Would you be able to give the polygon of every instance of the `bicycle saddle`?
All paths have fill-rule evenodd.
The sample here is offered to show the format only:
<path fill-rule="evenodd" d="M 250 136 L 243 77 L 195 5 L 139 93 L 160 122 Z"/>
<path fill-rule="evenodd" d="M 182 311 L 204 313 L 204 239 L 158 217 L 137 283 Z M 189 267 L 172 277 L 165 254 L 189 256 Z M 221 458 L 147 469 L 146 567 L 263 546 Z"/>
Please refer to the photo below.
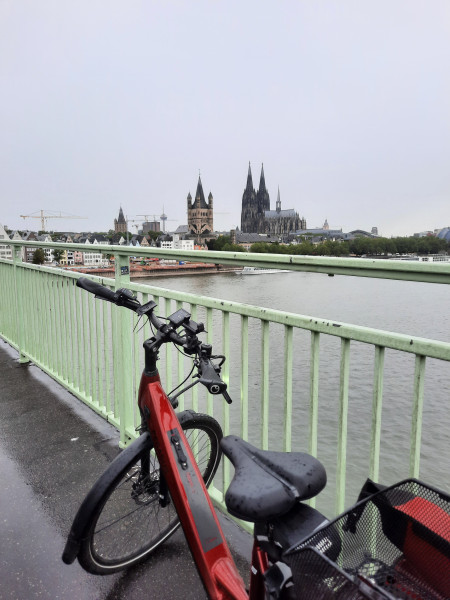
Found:
<path fill-rule="evenodd" d="M 235 474 L 225 495 L 225 503 L 230 514 L 245 521 L 256 522 L 267 521 L 288 512 L 297 501 L 307 500 L 318 494 L 326 486 L 326 472 L 322 464 L 315 458 L 305 453 L 286 453 L 260 450 L 236 436 L 225 436 L 221 442 L 221 449 L 235 467 Z"/>

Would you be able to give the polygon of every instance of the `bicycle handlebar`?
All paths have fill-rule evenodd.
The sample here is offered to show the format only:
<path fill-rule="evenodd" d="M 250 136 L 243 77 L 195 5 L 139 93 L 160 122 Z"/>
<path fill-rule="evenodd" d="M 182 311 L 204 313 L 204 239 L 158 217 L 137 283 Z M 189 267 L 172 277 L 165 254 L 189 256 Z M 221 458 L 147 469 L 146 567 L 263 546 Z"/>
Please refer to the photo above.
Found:
<path fill-rule="evenodd" d="M 199 364 L 200 382 L 206 386 L 208 390 L 211 394 L 220 394 L 224 392 L 227 388 L 226 384 L 222 380 L 216 370 L 215 367 L 210 358 L 200 357 Z"/>
<path fill-rule="evenodd" d="M 95 295 L 111 302 L 115 303 L 117 299 L 116 292 L 110 289 L 87 278 L 82 277 L 77 280 L 76 285 Z"/>
<path fill-rule="evenodd" d="M 181 309 L 169 317 L 169 323 L 163 322 L 154 314 L 153 310 L 157 306 L 155 302 L 151 301 L 143 305 L 135 298 L 130 290 L 124 288 L 114 291 L 87 278 L 82 277 L 77 280 L 76 285 L 100 298 L 132 310 L 140 316 L 146 315 L 159 333 L 152 340 L 159 345 L 170 340 L 174 344 L 184 347 L 189 354 L 198 354 L 198 362 L 199 380 L 208 390 L 213 395 L 222 394 L 229 405 L 232 401 L 227 392 L 227 384 L 220 378 L 220 365 L 215 365 L 211 360 L 211 353 L 212 347 L 199 341 L 196 334 L 204 330 L 203 325 L 192 322 L 188 312 Z M 186 333 L 185 337 L 179 335 L 174 328 L 178 326 L 182 326 Z"/>

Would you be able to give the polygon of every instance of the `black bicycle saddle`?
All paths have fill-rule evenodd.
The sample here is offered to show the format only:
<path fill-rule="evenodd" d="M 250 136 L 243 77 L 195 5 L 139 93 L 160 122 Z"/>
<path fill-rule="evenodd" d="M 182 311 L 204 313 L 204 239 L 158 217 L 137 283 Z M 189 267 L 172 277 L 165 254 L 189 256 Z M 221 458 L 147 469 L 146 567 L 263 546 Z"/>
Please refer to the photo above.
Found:
<path fill-rule="evenodd" d="M 318 494 L 326 486 L 326 472 L 322 464 L 315 458 L 308 454 L 299 452 L 289 453 L 260 450 L 236 436 L 225 436 L 221 442 L 221 449 L 234 465 L 235 474 L 225 495 L 225 503 L 230 514 L 245 521 L 255 522 L 268 521 L 289 511 L 297 501 L 307 500 Z"/>

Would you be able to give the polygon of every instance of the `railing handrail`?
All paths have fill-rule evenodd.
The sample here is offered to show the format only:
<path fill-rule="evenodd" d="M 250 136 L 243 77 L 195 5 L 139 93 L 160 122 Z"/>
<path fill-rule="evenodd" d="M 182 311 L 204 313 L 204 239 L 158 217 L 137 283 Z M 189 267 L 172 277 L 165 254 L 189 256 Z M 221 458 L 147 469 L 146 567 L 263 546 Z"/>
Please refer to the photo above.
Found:
<path fill-rule="evenodd" d="M 332 275 L 341 275 L 435 283 L 450 284 L 450 262 L 446 264 L 434 262 L 405 261 L 385 259 L 342 257 L 331 257 L 258 253 L 197 250 L 189 250 L 137 247 L 115 245 L 97 244 L 94 250 L 110 254 L 120 254 L 124 256 L 145 256 L 169 259 L 182 259 L 192 261 L 219 264 L 229 264 L 247 266 L 272 267 L 276 266 L 297 271 L 322 273 Z M 72 249 L 86 251 L 87 246 L 92 252 L 92 245 L 76 243 L 40 242 L 17 240 L 7 240 L 2 245 L 23 246 L 41 248 Z"/>

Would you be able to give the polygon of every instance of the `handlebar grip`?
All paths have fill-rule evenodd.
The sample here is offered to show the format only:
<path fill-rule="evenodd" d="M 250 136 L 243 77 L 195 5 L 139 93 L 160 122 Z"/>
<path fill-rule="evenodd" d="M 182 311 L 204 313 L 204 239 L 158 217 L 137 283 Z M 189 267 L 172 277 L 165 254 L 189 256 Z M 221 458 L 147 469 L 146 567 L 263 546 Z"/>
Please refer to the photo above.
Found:
<path fill-rule="evenodd" d="M 212 394 L 222 394 L 226 392 L 227 386 L 225 382 L 221 379 L 214 366 L 210 359 L 200 359 L 200 369 L 201 373 L 200 382 L 207 387 L 208 391 Z"/>
<path fill-rule="evenodd" d="M 77 280 L 76 285 L 95 295 L 100 297 L 111 302 L 116 302 L 117 298 L 115 292 L 110 289 L 87 278 L 82 277 Z"/>

